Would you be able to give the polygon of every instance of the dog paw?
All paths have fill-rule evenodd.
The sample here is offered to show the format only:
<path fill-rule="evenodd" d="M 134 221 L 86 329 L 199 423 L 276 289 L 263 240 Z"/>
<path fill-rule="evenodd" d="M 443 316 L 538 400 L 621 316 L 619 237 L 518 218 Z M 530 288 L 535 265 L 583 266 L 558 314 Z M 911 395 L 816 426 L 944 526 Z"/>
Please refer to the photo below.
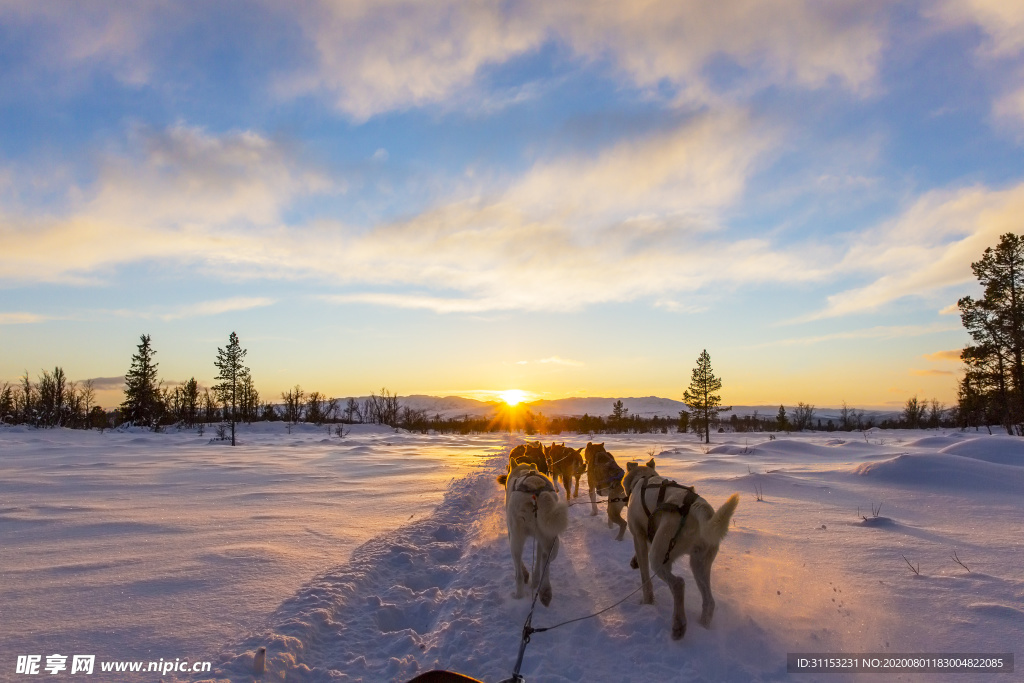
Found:
<path fill-rule="evenodd" d="M 713 617 L 714 609 L 713 607 L 710 609 L 705 609 L 702 613 L 699 619 L 699 623 L 705 628 L 709 628 Z"/>
<path fill-rule="evenodd" d="M 549 606 L 552 598 L 552 591 L 550 587 L 544 587 L 540 592 L 540 600 L 545 607 Z"/>
<path fill-rule="evenodd" d="M 591 512 L 590 516 L 597 516 L 598 514 L 598 512 L 596 510 Z"/>
<path fill-rule="evenodd" d="M 636 556 L 634 555 L 631 559 L 629 564 L 632 569 L 638 569 L 639 567 L 638 561 Z"/>
<path fill-rule="evenodd" d="M 672 633 L 672 640 L 679 640 L 683 638 L 685 634 L 687 625 L 685 621 L 674 620 L 673 624 Z"/>

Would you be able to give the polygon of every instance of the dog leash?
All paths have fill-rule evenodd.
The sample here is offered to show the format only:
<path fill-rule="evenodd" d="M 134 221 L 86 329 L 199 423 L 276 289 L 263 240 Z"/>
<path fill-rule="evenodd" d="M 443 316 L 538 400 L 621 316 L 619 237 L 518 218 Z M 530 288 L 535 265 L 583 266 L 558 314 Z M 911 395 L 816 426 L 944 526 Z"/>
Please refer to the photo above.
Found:
<path fill-rule="evenodd" d="M 653 576 L 641 582 L 639 586 L 618 601 L 594 613 L 571 619 L 546 627 L 532 628 L 532 621 L 540 588 L 547 571 L 551 556 L 549 552 L 534 594 L 530 610 L 525 621 L 517 658 L 513 673 L 510 678 L 503 680 L 499 683 L 525 683 L 525 679 L 520 674 L 522 663 L 527 645 L 530 641 L 532 634 L 553 630 L 562 626 L 598 616 L 618 606 L 634 595 L 653 580 Z M 538 540 L 534 537 L 534 553 L 536 554 Z"/>

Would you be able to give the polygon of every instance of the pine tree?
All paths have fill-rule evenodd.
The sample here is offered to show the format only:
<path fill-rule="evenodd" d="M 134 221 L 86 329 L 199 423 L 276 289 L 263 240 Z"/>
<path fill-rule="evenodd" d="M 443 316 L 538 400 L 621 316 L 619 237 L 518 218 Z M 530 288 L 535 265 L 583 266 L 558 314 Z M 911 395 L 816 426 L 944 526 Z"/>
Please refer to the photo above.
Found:
<path fill-rule="evenodd" d="M 235 430 L 242 391 L 249 374 L 249 369 L 241 363 L 248 351 L 240 347 L 237 334 L 233 331 L 229 336 L 229 343 L 225 349 L 218 348 L 215 364 L 219 371 L 216 379 L 220 381 L 213 388 L 219 401 L 224 405 L 225 417 L 230 420 L 231 428 L 231 446 L 236 445 Z"/>
<path fill-rule="evenodd" d="M 776 419 L 777 426 L 779 431 L 789 431 L 789 422 L 787 416 L 786 411 L 783 405 L 780 405 L 778 413 Z"/>
<path fill-rule="evenodd" d="M 125 398 L 121 408 L 124 421 L 141 426 L 154 427 L 161 411 L 161 403 L 159 385 L 157 379 L 157 363 L 152 359 L 156 352 L 151 347 L 151 337 L 144 333 L 140 338 L 141 342 L 138 346 L 138 352 L 132 356 L 131 366 L 125 377 Z"/>
<path fill-rule="evenodd" d="M 193 376 L 182 386 L 181 397 L 181 419 L 187 427 L 191 428 L 196 426 L 198 420 L 200 404 L 200 396 L 198 383 Z"/>
<path fill-rule="evenodd" d="M 623 424 L 629 411 L 625 408 L 623 403 L 621 400 L 617 400 L 613 405 L 613 409 L 611 417 L 612 424 L 616 429 L 621 431 L 623 428 Z"/>
<path fill-rule="evenodd" d="M 710 358 L 705 348 L 697 359 L 697 366 L 693 369 L 690 386 L 684 393 L 683 399 L 692 410 L 695 430 L 704 429 L 705 443 L 709 443 L 710 423 L 716 419 L 719 412 L 732 409 L 721 405 L 721 396 L 715 393 L 722 389 L 722 381 L 714 375 L 710 363 Z"/>
<path fill-rule="evenodd" d="M 963 325 L 976 343 L 965 348 L 962 357 L 968 368 L 964 381 L 972 382 L 976 390 L 986 389 L 986 402 L 1009 433 L 1021 432 L 1024 425 L 1024 239 L 1012 233 L 1002 234 L 998 246 L 987 248 L 979 261 L 972 263 L 972 270 L 985 292 L 977 302 L 969 296 L 958 300 Z"/>

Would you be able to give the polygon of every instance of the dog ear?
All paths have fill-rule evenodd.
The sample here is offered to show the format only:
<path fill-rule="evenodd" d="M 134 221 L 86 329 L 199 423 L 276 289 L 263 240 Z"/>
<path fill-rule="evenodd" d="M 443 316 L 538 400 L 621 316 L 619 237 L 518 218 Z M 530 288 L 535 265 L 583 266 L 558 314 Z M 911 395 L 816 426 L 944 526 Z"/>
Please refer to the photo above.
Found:
<path fill-rule="evenodd" d="M 575 450 L 577 454 L 582 454 L 584 447 L 579 447 L 581 448 L 575 449 Z"/>
<path fill-rule="evenodd" d="M 603 450 L 604 450 L 604 442 L 603 442 L 599 444 L 596 444 L 597 447 Z"/>
<path fill-rule="evenodd" d="M 638 463 L 632 462 L 628 462 L 627 465 L 627 471 L 631 471 L 637 468 L 638 467 Z"/>
<path fill-rule="evenodd" d="M 655 462 L 653 456 L 646 465 L 646 467 L 653 468 L 655 467 Z"/>

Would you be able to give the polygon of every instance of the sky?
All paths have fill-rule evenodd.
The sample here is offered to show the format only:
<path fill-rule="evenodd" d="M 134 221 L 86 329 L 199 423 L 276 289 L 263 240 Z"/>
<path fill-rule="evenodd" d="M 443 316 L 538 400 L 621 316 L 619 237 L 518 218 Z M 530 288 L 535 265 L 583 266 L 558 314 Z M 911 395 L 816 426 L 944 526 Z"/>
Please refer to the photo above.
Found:
<path fill-rule="evenodd" d="M 273 399 L 292 386 L 343 398 L 378 391 L 483 397 L 514 387 L 538 398 L 653 395 L 680 399 L 700 351 L 707 348 L 727 404 L 899 407 L 912 395 L 955 403 L 959 350 L 969 341 L 956 312 L 956 299 L 979 291 L 969 266 L 1005 232 L 1024 230 L 1024 3 L 993 0 L 906 2 L 781 0 L 612 2 L 364 1 L 79 3 L 0 0 L 0 383 L 60 366 L 74 380 L 95 379 L 104 406 L 120 403 L 118 388 L 142 334 L 150 334 L 163 380 L 213 382 L 215 352 L 236 331 L 262 397 Z"/>

